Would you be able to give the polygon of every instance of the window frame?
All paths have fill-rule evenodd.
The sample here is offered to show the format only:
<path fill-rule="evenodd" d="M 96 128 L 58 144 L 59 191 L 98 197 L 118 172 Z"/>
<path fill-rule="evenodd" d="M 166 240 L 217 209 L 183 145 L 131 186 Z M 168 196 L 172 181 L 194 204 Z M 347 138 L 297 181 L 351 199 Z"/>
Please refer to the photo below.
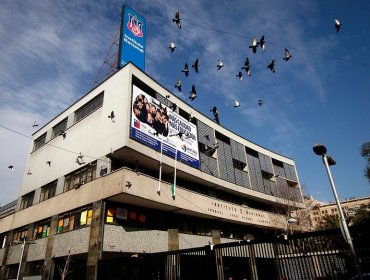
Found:
<path fill-rule="evenodd" d="M 55 196 L 57 184 L 57 180 L 54 181 L 45 185 L 41 187 L 40 198 L 39 202 L 42 202 L 51 198 Z M 46 193 L 46 197 L 45 195 Z"/>
<path fill-rule="evenodd" d="M 75 111 L 74 121 L 74 125 L 75 124 L 82 120 L 95 111 L 103 106 L 104 96 L 104 91 L 103 91 L 85 104 Z"/>
<path fill-rule="evenodd" d="M 52 128 L 52 135 L 51 139 L 55 138 L 55 137 L 59 136 L 60 132 L 62 132 L 66 130 L 67 126 L 68 118 L 66 118 L 64 119 Z"/>
<path fill-rule="evenodd" d="M 35 193 L 35 191 L 33 191 L 29 193 L 23 196 L 22 197 L 21 203 L 20 205 L 20 209 L 18 210 L 23 210 L 32 206 L 33 204 L 34 197 Z"/>
<path fill-rule="evenodd" d="M 33 240 L 49 237 L 50 236 L 50 232 L 51 220 L 47 220 L 38 223 L 34 225 Z M 41 232 L 40 230 L 41 228 Z"/>
<path fill-rule="evenodd" d="M 58 219 L 57 234 L 63 233 L 80 229 L 84 228 L 91 225 L 92 221 L 93 212 L 92 205 L 75 210 L 59 215 Z"/>
<path fill-rule="evenodd" d="M 66 192 L 75 189 L 78 184 L 82 184 L 79 182 L 83 182 L 83 184 L 89 183 L 90 182 L 96 179 L 96 171 L 97 165 L 96 161 L 88 165 L 74 171 L 70 173 L 65 176 L 63 191 L 64 192 Z"/>
<path fill-rule="evenodd" d="M 35 151 L 42 147 L 44 144 L 45 146 L 46 140 L 46 133 L 47 135 L 46 131 L 45 133 L 41 135 L 41 136 L 34 140 L 33 152 L 34 151 Z"/>

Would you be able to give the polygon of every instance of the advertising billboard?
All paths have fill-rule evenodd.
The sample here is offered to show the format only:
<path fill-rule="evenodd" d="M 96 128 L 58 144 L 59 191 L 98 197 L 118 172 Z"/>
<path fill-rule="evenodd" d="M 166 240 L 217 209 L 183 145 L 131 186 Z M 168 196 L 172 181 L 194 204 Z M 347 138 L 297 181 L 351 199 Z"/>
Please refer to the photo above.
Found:
<path fill-rule="evenodd" d="M 133 86 L 133 95 L 131 107 L 131 138 L 132 138 L 156 150 L 173 157 L 177 154 L 177 160 L 196 168 L 200 167 L 197 134 L 196 126 L 163 104 L 134 85 Z"/>
<path fill-rule="evenodd" d="M 123 5 L 122 9 L 121 22 L 120 38 L 119 47 L 119 51 L 118 68 L 121 68 L 129 62 L 132 62 L 142 70 L 145 71 L 145 57 L 146 35 L 146 22 L 145 18 L 140 15 L 127 5 Z"/>

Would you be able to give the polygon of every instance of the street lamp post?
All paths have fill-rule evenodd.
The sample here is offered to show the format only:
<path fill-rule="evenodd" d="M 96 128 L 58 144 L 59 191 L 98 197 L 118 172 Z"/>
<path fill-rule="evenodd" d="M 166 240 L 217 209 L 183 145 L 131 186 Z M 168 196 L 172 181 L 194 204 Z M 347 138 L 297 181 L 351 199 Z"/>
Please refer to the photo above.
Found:
<path fill-rule="evenodd" d="M 313 150 L 317 155 L 322 156 L 323 162 L 326 168 L 326 169 L 332 189 L 336 202 L 339 214 L 340 220 L 340 224 L 343 231 L 342 232 L 345 240 L 348 244 L 350 248 L 351 253 L 354 259 L 355 266 L 360 279 L 363 279 L 359 263 L 357 257 L 350 234 L 344 215 L 337 193 L 336 189 L 331 172 L 329 166 L 336 164 L 336 161 L 331 157 L 326 154 L 327 150 L 325 146 L 321 144 L 316 144 L 313 146 Z"/>
<path fill-rule="evenodd" d="M 25 246 L 25 244 L 33 244 L 36 242 L 32 241 L 26 241 L 26 238 L 24 238 L 22 242 L 22 247 L 21 245 L 22 250 L 21 251 L 21 255 L 20 262 L 18 268 L 17 277 L 16 279 L 18 280 L 19 278 L 21 267 L 23 257 Z M 14 244 L 18 244 L 20 243 L 16 243 Z"/>

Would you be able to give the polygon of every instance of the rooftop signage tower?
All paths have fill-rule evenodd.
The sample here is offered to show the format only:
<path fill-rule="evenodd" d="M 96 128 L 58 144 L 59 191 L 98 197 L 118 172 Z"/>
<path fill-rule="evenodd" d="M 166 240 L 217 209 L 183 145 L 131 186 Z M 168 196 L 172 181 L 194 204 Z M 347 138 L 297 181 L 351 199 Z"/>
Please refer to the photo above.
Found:
<path fill-rule="evenodd" d="M 145 71 L 145 58 L 146 36 L 146 21 L 144 17 L 139 14 L 127 5 L 122 6 L 121 20 L 119 49 L 118 58 L 119 56 L 117 68 L 120 69 L 129 62 L 133 63 L 139 68 L 143 71 Z"/>

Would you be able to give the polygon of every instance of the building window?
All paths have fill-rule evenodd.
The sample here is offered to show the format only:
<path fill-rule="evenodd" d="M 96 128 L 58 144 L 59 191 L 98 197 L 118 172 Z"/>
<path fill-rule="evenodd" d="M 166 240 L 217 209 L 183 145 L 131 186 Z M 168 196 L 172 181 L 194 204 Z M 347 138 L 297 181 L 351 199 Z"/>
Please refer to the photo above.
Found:
<path fill-rule="evenodd" d="M 215 135 L 216 139 L 217 139 L 223 142 L 228 144 L 229 146 L 230 144 L 230 138 L 223 134 L 217 131 L 215 131 Z"/>
<path fill-rule="evenodd" d="M 233 167 L 236 169 L 241 170 L 243 171 L 246 166 L 246 164 L 238 160 L 234 159 L 232 159 L 233 161 Z"/>
<path fill-rule="evenodd" d="M 22 210 L 31 206 L 32 206 L 34 198 L 35 191 L 34 193 L 34 191 L 28 194 L 23 196 L 21 201 L 20 210 Z"/>
<path fill-rule="evenodd" d="M 61 215 L 58 221 L 58 225 L 57 232 L 58 233 L 66 232 L 78 229 L 91 225 L 92 219 L 92 213 L 93 215 L 92 207 L 86 207 L 88 208 L 83 208 L 78 210 L 72 211 L 68 213 Z"/>
<path fill-rule="evenodd" d="M 253 148 L 245 147 L 245 150 L 247 154 L 252 156 L 256 158 L 259 158 L 259 156 L 258 152 L 252 149 Z"/>
<path fill-rule="evenodd" d="M 44 145 L 46 140 L 46 133 L 45 133 L 39 137 L 34 141 L 34 145 L 33 150 L 34 151 L 38 149 Z"/>
<path fill-rule="evenodd" d="M 96 178 L 96 162 L 92 163 L 87 166 L 77 170 L 67 175 L 66 175 L 65 179 L 64 188 L 64 192 L 80 187 L 80 186 L 93 180 Z"/>
<path fill-rule="evenodd" d="M 145 227 L 145 226 L 147 222 L 147 215 L 145 211 L 141 211 L 136 209 L 131 209 L 116 207 L 108 207 L 106 211 L 106 215 L 105 219 L 106 223 L 121 224 L 123 224 L 127 226 L 141 228 Z"/>
<path fill-rule="evenodd" d="M 25 275 L 28 276 L 39 276 L 43 274 L 44 266 L 44 262 L 43 260 L 39 260 L 37 261 L 27 262 L 26 265 L 26 270 Z"/>
<path fill-rule="evenodd" d="M 67 125 L 67 118 L 65 118 L 65 119 L 52 128 L 52 138 L 54 138 L 58 136 L 62 133 L 65 132 Z"/>
<path fill-rule="evenodd" d="M 13 238 L 13 242 L 19 242 L 25 240 L 27 237 L 27 227 L 25 228 L 19 229 L 14 232 Z"/>
<path fill-rule="evenodd" d="M 57 185 L 57 181 L 55 181 L 46 185 L 41 188 L 40 201 L 41 202 L 51 198 L 55 196 L 56 189 Z"/>
<path fill-rule="evenodd" d="M 274 175 L 270 173 L 265 171 L 261 170 L 261 174 L 263 179 L 271 180 L 273 176 Z"/>
<path fill-rule="evenodd" d="M 50 235 L 50 221 L 46 221 L 39 223 L 34 226 L 34 232 L 33 239 L 38 239 L 42 238 L 47 237 Z"/>
<path fill-rule="evenodd" d="M 87 116 L 93 112 L 97 109 L 101 107 L 102 107 L 103 103 L 104 92 L 103 92 L 91 100 L 76 111 L 75 112 L 75 123 L 79 122 L 79 121 Z"/>

